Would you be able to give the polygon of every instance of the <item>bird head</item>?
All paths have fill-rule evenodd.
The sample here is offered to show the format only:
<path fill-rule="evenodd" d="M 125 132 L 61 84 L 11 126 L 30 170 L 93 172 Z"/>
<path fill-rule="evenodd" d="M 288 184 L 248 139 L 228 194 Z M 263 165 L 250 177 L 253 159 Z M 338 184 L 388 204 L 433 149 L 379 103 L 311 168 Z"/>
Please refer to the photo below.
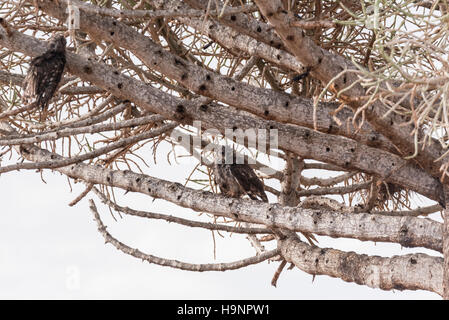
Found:
<path fill-rule="evenodd" d="M 62 34 L 57 34 L 50 39 L 50 51 L 55 52 L 61 52 L 61 53 L 65 51 L 66 44 L 66 40 Z"/>

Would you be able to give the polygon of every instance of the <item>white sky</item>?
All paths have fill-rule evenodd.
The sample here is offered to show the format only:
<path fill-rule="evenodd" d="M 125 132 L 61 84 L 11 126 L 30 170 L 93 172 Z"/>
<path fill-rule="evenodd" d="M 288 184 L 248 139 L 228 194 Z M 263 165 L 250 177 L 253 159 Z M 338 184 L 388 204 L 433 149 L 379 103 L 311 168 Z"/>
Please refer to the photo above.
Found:
<path fill-rule="evenodd" d="M 72 184 L 74 190 L 71 194 L 65 177 L 47 170 L 44 174 L 47 185 L 42 182 L 39 174 L 32 171 L 11 172 L 0 176 L 0 193 L 2 201 L 0 216 L 0 298 L 79 299 L 107 298 L 116 299 L 347 299 L 440 299 L 437 294 L 421 291 L 389 292 L 349 283 L 326 276 L 317 276 L 312 283 L 312 277 L 296 268 L 292 270 L 284 270 L 275 289 L 270 283 L 278 264 L 266 262 L 237 271 L 198 273 L 184 271 L 148 264 L 118 251 L 109 244 L 105 245 L 88 208 L 87 199 L 93 198 L 110 233 L 122 241 L 147 253 L 194 263 L 213 263 L 213 242 L 210 231 L 191 229 L 161 221 L 150 221 L 139 218 L 124 216 L 115 223 L 106 207 L 101 204 L 94 194 L 90 194 L 74 208 L 66 205 L 84 189 L 82 184 Z M 385 256 L 421 251 L 433 255 L 438 253 L 429 250 L 401 249 L 399 245 L 364 242 L 355 240 L 320 237 L 320 246 Z M 121 205 L 163 213 L 197 217 L 197 213 L 187 209 L 179 208 L 162 200 L 153 201 L 149 197 L 133 193 L 122 196 L 124 191 L 120 190 L 116 194 Z M 235 260 L 254 255 L 254 250 L 243 236 L 234 235 L 223 238 L 216 236 L 217 262 Z M 178 165 L 169 166 L 164 160 L 166 153 L 162 148 L 157 166 L 152 163 L 146 173 L 169 180 L 182 182 L 195 164 L 189 160 L 184 160 Z"/>

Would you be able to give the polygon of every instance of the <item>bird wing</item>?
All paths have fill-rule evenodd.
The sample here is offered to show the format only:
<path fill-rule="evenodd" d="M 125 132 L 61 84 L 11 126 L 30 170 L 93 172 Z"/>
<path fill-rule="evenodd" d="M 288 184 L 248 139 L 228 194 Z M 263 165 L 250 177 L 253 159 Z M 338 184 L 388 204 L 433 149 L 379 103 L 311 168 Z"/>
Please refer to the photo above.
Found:
<path fill-rule="evenodd" d="M 61 55 L 45 54 L 44 55 L 34 58 L 30 64 L 30 68 L 24 82 L 24 95 L 27 102 L 36 102 L 36 105 L 42 109 L 46 107 L 53 96 L 57 88 L 62 77 L 65 65 L 65 56 Z"/>
<path fill-rule="evenodd" d="M 38 84 L 42 81 L 42 72 L 40 72 L 40 67 L 44 58 L 40 56 L 33 59 L 30 64 L 30 67 L 26 76 L 23 83 L 24 94 L 25 102 L 27 103 L 31 103 L 35 101 L 37 97 L 39 86 Z"/>
<path fill-rule="evenodd" d="M 259 198 L 265 202 L 268 202 L 268 199 L 264 190 L 264 186 L 261 180 L 258 178 L 253 169 L 246 164 L 235 164 L 230 166 L 230 169 L 237 182 L 251 199 L 255 200 Z"/>

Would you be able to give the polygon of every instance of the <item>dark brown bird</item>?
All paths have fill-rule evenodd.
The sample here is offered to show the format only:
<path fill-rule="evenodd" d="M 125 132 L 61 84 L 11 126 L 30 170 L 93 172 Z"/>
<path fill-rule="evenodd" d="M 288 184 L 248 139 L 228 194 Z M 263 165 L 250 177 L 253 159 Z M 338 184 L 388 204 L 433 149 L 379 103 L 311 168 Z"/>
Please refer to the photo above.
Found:
<path fill-rule="evenodd" d="M 252 200 L 261 200 L 268 203 L 268 199 L 264 190 L 264 186 L 261 180 L 257 176 L 253 169 L 247 164 L 236 164 L 236 156 L 232 149 L 222 147 L 221 156 L 216 158 L 213 169 L 215 183 L 219 186 L 220 190 L 224 195 L 235 198 L 239 198 L 247 194 Z M 227 156 L 227 161 L 225 161 Z"/>
<path fill-rule="evenodd" d="M 61 80 L 66 62 L 66 39 L 61 35 L 56 35 L 50 39 L 49 48 L 45 53 L 32 59 L 27 75 L 24 80 L 23 86 L 24 92 L 24 102 L 27 104 L 32 104 L 42 110 L 46 109 L 58 86 Z"/>

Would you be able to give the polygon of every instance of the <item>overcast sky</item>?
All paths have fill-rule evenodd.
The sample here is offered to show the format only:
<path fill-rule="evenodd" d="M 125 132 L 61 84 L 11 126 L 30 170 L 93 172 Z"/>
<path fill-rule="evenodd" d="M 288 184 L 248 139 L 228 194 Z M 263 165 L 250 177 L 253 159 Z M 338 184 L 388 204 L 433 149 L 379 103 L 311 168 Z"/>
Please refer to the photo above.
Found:
<path fill-rule="evenodd" d="M 87 200 L 91 198 L 95 200 L 103 220 L 111 234 L 130 246 L 139 248 L 143 252 L 163 257 L 196 263 L 228 262 L 255 255 L 254 250 L 243 236 L 225 234 L 225 239 L 215 234 L 217 259 L 214 262 L 214 246 L 211 232 L 198 229 L 190 229 L 160 221 L 150 221 L 140 218 L 116 215 L 116 222 L 106 207 L 100 203 L 94 194 L 90 194 L 74 208 L 66 205 L 84 189 L 82 184 L 72 184 L 72 193 L 66 178 L 58 173 L 45 170 L 43 177 L 47 183 L 43 183 L 39 173 L 32 171 L 11 172 L 0 176 L 0 193 L 2 201 L 0 217 L 0 298 L 81 299 L 293 299 L 439 299 L 439 295 L 423 291 L 382 291 L 324 276 L 313 277 L 297 269 L 283 271 L 279 279 L 277 288 L 272 287 L 270 283 L 279 262 L 266 262 L 237 271 L 196 273 L 152 265 L 121 253 L 109 244 L 105 245 L 88 208 Z M 133 208 L 205 220 L 204 216 L 198 218 L 198 213 L 177 207 L 162 200 L 153 200 L 147 196 L 117 190 L 116 194 L 119 204 Z M 319 245 L 323 247 L 334 247 L 344 250 L 386 256 L 416 252 L 416 249 L 401 249 L 399 245 L 364 242 L 354 240 L 319 237 Z M 145 169 L 148 174 L 169 180 L 183 182 L 195 164 L 187 159 L 171 166 L 165 161 L 166 150 L 162 150 L 156 167 L 150 160 L 150 168 Z M 434 251 L 419 249 L 420 252 L 436 255 Z"/>

